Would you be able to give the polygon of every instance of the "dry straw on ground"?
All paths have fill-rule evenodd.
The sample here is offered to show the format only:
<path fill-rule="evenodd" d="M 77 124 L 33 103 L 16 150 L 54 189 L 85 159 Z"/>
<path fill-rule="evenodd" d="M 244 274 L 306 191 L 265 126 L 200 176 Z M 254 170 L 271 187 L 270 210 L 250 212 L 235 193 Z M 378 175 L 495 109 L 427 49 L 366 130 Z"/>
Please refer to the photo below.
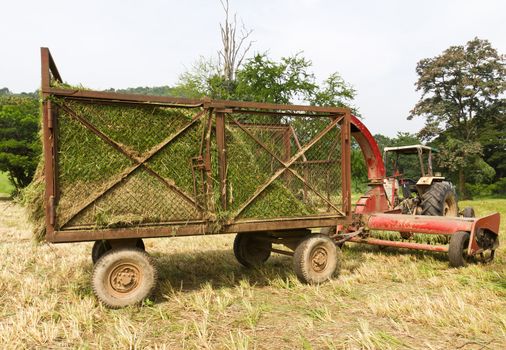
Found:
<path fill-rule="evenodd" d="M 143 306 L 116 310 L 107 310 L 94 297 L 90 284 L 91 270 L 90 243 L 51 245 L 33 245 L 23 208 L 11 202 L 0 202 L 0 253 L 3 257 L 0 270 L 0 348 L 8 348 L 157 349 L 472 349 L 506 349 L 506 248 L 501 247 L 494 262 L 487 265 L 473 265 L 460 269 L 449 269 L 445 254 L 428 253 L 387 249 L 382 251 L 367 246 L 347 244 L 344 249 L 343 270 L 335 279 L 319 286 L 307 286 L 298 282 L 292 271 L 292 263 L 289 257 L 273 255 L 262 268 L 254 270 L 243 269 L 235 260 L 231 251 L 233 235 L 221 236 L 154 239 L 146 240 L 147 251 L 153 256 L 161 272 L 160 286 L 154 298 Z M 496 210 L 506 213 L 506 199 L 496 199 L 462 203 L 475 206 L 480 216 Z M 506 232 L 504 220 L 500 232 Z"/>

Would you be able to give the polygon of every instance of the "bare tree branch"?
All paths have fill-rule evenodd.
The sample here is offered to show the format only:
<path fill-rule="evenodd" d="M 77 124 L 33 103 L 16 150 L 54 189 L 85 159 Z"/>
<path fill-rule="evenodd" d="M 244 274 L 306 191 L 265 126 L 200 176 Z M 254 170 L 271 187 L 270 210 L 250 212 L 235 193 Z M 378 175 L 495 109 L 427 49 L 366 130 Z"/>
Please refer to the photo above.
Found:
<path fill-rule="evenodd" d="M 237 31 L 237 14 L 233 15 L 232 20 L 230 19 L 229 0 L 219 0 L 225 13 L 225 23 L 220 25 L 221 36 L 223 48 L 218 53 L 219 57 L 219 61 L 224 79 L 227 81 L 231 81 L 235 80 L 235 76 L 237 71 L 254 42 L 250 41 L 245 45 L 253 30 L 249 30 L 242 24 L 239 35 Z"/>

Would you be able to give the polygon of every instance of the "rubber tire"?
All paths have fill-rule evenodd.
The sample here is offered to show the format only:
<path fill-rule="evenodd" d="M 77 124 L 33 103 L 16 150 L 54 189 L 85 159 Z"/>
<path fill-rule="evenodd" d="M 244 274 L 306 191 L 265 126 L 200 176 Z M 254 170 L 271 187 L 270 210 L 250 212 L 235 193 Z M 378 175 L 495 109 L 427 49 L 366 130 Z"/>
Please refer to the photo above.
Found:
<path fill-rule="evenodd" d="M 103 255 L 108 251 L 112 249 L 112 247 L 109 241 L 105 240 L 98 240 L 100 241 L 95 241 L 95 242 L 92 248 L 92 260 L 93 264 L 97 264 L 96 263 L 100 258 Z M 143 240 L 139 238 L 136 242 L 136 248 L 138 248 L 144 251 L 145 250 L 145 246 Z"/>
<path fill-rule="evenodd" d="M 92 287 L 95 294 L 100 301 L 106 306 L 110 308 L 118 308 L 138 304 L 151 295 L 156 288 L 158 277 L 158 272 L 150 256 L 144 251 L 137 248 L 129 247 L 115 249 L 109 250 L 99 259 L 94 267 L 92 277 Z M 121 263 L 129 263 L 136 266 L 140 271 L 142 275 L 138 286 L 128 293 L 121 295 L 117 292 L 116 294 L 108 290 L 108 286 L 111 272 Z"/>
<path fill-rule="evenodd" d="M 473 207 L 465 207 L 462 212 L 462 216 L 466 218 L 474 218 L 475 216 L 475 212 Z"/>
<path fill-rule="evenodd" d="M 246 267 L 251 268 L 260 266 L 267 261 L 271 254 L 272 244 L 271 242 L 256 240 L 259 235 L 266 236 L 262 233 L 238 233 L 235 238 L 233 246 L 234 254 L 239 263 Z"/>
<path fill-rule="evenodd" d="M 422 195 L 421 199 L 422 215 L 437 216 L 444 216 L 444 205 L 447 200 L 452 200 L 455 204 L 454 212 L 454 216 L 458 216 L 458 205 L 456 193 L 453 186 L 447 180 L 442 182 L 437 182 L 433 183 L 427 191 Z"/>
<path fill-rule="evenodd" d="M 466 256 L 468 254 L 463 252 L 468 248 L 470 236 L 469 232 L 463 231 L 459 231 L 451 236 L 448 253 L 450 267 L 457 267 L 455 268 L 466 266 L 467 263 Z"/>
<path fill-rule="evenodd" d="M 341 251 L 336 246 L 334 242 L 327 236 L 320 234 L 314 234 L 306 238 L 300 242 L 295 250 L 293 259 L 294 269 L 299 280 L 304 283 L 311 284 L 320 284 L 330 279 L 340 267 L 341 261 Z M 324 249 L 326 253 L 326 261 L 323 270 L 319 271 L 315 270 L 312 263 L 312 256 L 315 252 L 316 249 Z"/>

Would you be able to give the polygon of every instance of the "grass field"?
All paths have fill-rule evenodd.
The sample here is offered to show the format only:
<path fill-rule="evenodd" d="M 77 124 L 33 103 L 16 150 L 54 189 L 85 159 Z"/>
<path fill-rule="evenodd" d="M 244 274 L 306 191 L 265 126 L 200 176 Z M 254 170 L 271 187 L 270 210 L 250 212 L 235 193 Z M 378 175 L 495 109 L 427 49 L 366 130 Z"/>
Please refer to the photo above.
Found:
<path fill-rule="evenodd" d="M 160 286 L 153 300 L 142 306 L 110 311 L 96 301 L 90 286 L 92 267 L 90 255 L 91 243 L 35 246 L 32 241 L 23 209 L 11 202 L 2 201 L 0 205 L 0 252 L 1 256 L 0 283 L 0 348 L 159 349 L 484 349 L 506 349 L 506 249 L 504 245 L 499 249 L 495 262 L 485 265 L 473 265 L 460 269 L 450 269 L 445 254 L 400 251 L 348 244 L 343 251 L 344 260 L 341 272 L 334 280 L 319 286 L 307 286 L 298 282 L 292 271 L 292 263 L 289 257 L 273 255 L 262 269 L 246 270 L 235 261 L 232 251 L 233 236 L 196 237 L 146 240 L 147 249 L 154 257 L 160 269 L 161 279 Z M 478 216 L 498 210 L 504 215 L 500 232 L 505 233 L 506 199 L 486 199 L 460 204 L 476 206 Z"/>
<path fill-rule="evenodd" d="M 10 195 L 14 189 L 14 187 L 11 182 L 10 182 L 6 173 L 2 172 L 0 172 L 0 197 L 6 197 L 10 196 Z"/>

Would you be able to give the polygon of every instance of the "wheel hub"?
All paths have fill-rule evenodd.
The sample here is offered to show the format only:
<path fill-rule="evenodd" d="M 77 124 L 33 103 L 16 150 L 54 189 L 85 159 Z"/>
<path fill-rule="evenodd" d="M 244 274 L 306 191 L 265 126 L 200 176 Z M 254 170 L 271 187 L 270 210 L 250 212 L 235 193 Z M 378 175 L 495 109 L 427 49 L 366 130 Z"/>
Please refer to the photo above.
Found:
<path fill-rule="evenodd" d="M 311 264 L 314 271 L 319 272 L 323 271 L 325 268 L 327 264 L 327 251 L 323 248 L 319 247 L 314 250 L 312 254 L 311 260 Z"/>
<path fill-rule="evenodd" d="M 112 271 L 110 275 L 110 285 L 115 292 L 122 293 L 127 293 L 131 291 L 137 287 L 139 283 L 141 276 L 139 269 L 135 266 L 131 264 L 121 264 Z"/>

